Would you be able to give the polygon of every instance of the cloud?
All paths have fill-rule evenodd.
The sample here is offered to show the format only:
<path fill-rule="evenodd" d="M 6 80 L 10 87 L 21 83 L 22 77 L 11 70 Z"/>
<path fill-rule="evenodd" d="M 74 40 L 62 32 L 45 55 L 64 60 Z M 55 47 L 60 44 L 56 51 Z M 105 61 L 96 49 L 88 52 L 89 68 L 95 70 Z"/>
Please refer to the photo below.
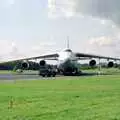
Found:
<path fill-rule="evenodd" d="M 47 42 L 35 43 L 31 48 L 30 53 L 36 55 L 38 55 L 48 53 L 48 51 L 51 52 L 53 52 L 54 47 L 55 49 L 56 43 L 52 41 L 51 42 Z M 52 49 L 51 50 L 51 48 L 52 48 Z"/>
<path fill-rule="evenodd" d="M 11 47 L 10 54 L 13 55 L 17 55 L 19 51 L 18 48 L 18 47 L 15 42 L 13 42 L 11 43 Z"/>
<path fill-rule="evenodd" d="M 0 3 L 0 5 L 4 8 L 9 8 L 14 5 L 17 0 L 1 0 Z"/>
<path fill-rule="evenodd" d="M 92 16 L 105 20 L 103 19 L 111 20 L 117 24 L 119 25 L 120 23 L 120 11 L 119 13 L 120 9 L 120 0 L 48 0 L 48 9 L 50 14 L 59 16 L 63 15 L 61 16 L 75 16 L 79 14 L 79 15 L 83 15 L 83 16 L 85 15 Z M 51 14 L 54 13 L 56 14 Z M 104 22 L 103 23 L 104 25 Z"/>
<path fill-rule="evenodd" d="M 77 4 L 76 11 L 77 12 L 92 16 L 97 17 L 104 19 L 108 19 L 113 21 L 117 24 L 120 24 L 119 18 L 120 20 L 120 15 L 119 10 L 120 12 L 120 1 L 118 0 L 88 0 L 90 1 L 86 0 L 76 0 Z"/>
<path fill-rule="evenodd" d="M 58 17 L 65 16 L 70 17 L 74 15 L 75 13 L 75 9 L 76 5 L 74 1 L 75 0 L 48 0 L 48 15 L 51 17 Z"/>
<path fill-rule="evenodd" d="M 87 41 L 87 43 L 85 43 L 86 51 L 88 53 L 90 53 L 102 55 L 111 56 L 115 57 L 116 56 L 120 56 L 120 33 L 116 33 L 115 35 L 111 36 L 103 36 L 92 38 Z"/>
<path fill-rule="evenodd" d="M 101 24 L 105 25 L 107 22 L 106 20 L 101 20 L 101 22 L 100 20 Z"/>
<path fill-rule="evenodd" d="M 9 53 L 12 49 L 12 46 L 11 46 L 13 42 L 13 41 L 4 40 L 0 40 L 0 46 L 1 44 L 0 50 L 0 54 L 5 54 Z"/>
<path fill-rule="evenodd" d="M 0 40 L 0 46 L 1 44 L 0 51 L 0 61 L 4 61 L 9 60 L 17 59 L 29 57 L 36 56 L 49 53 L 52 53 L 56 46 L 56 43 L 54 41 L 44 42 L 35 43 L 35 41 L 31 46 L 30 44 L 28 45 L 27 46 L 19 43 L 19 44 L 16 42 L 12 40 Z"/>
<path fill-rule="evenodd" d="M 17 0 L 7 0 L 7 3 L 11 5 L 15 4 L 15 1 Z"/>
<path fill-rule="evenodd" d="M 90 39 L 89 42 L 90 45 L 103 46 L 111 46 L 113 43 L 113 39 L 112 41 L 111 37 L 105 36 L 100 36 L 102 37 L 94 38 Z"/>
<path fill-rule="evenodd" d="M 24 54 L 21 54 L 19 51 L 19 47 L 14 41 L 10 40 L 9 41 L 7 40 L 0 40 L 0 46 L 1 44 L 0 51 L 0 61 L 11 59 L 19 58 L 24 56 Z"/>

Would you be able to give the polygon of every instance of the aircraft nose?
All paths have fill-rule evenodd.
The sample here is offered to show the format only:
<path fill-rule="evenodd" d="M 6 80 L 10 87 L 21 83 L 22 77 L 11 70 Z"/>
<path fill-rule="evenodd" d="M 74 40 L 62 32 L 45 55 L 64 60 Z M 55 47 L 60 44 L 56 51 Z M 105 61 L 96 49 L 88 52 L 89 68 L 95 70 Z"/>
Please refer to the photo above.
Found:
<path fill-rule="evenodd" d="M 71 63 L 70 59 L 66 59 L 63 63 L 64 66 L 70 66 L 71 64 Z"/>

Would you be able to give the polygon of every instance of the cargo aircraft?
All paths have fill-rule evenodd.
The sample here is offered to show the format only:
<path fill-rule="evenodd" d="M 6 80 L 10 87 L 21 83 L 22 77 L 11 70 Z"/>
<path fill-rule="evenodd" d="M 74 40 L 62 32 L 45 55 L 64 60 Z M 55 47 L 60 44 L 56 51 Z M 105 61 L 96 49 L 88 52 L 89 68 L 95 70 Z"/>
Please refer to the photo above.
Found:
<path fill-rule="evenodd" d="M 48 54 L 49 55 L 44 55 L 33 57 L 19 59 L 15 60 L 7 61 L 7 63 L 14 62 L 16 63 L 15 70 L 19 69 L 18 65 L 19 66 L 20 66 L 21 71 L 26 70 L 31 70 L 29 69 L 38 70 L 40 69 L 40 66 L 45 66 L 47 65 L 46 60 L 56 60 L 58 64 L 55 66 L 57 66 L 57 70 L 60 74 L 67 75 L 78 75 L 76 74 L 80 73 L 79 62 L 77 61 L 88 59 L 90 59 L 89 64 L 91 66 L 95 66 L 96 64 L 96 60 L 94 59 L 98 59 L 100 62 L 100 59 L 104 59 L 108 60 L 108 67 L 112 67 L 114 66 L 114 62 L 112 61 L 120 61 L 120 58 L 109 57 L 105 56 L 89 54 L 77 52 L 73 52 L 69 47 L 69 39 L 67 43 L 67 48 L 64 50 L 58 53 Z M 36 59 L 40 59 L 39 63 L 33 62 L 30 60 L 38 60 Z M 3 63 L 5 63 L 4 61 Z"/>

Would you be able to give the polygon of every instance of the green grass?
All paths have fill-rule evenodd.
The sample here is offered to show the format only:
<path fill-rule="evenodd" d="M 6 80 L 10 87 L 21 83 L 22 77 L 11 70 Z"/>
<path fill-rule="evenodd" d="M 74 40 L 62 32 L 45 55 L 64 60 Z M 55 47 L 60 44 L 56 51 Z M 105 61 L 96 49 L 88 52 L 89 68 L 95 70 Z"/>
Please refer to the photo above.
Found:
<path fill-rule="evenodd" d="M 13 71 L 9 70 L 0 70 L 0 74 L 8 74 L 15 73 Z"/>
<path fill-rule="evenodd" d="M 120 120 L 120 75 L 114 76 L 116 75 L 112 75 L 108 76 L 104 76 L 82 77 L 63 77 L 55 78 L 52 80 L 40 80 L 24 81 L 0 82 L 0 120 Z"/>
<path fill-rule="evenodd" d="M 110 75 L 120 75 L 120 69 L 118 68 L 101 68 L 101 73 L 107 75 L 105 74 Z M 97 69 L 95 68 L 96 69 L 83 70 L 81 71 L 86 72 L 90 73 L 88 72 L 92 73 L 96 73 L 95 72 L 97 73 L 98 71 L 98 67 Z"/>

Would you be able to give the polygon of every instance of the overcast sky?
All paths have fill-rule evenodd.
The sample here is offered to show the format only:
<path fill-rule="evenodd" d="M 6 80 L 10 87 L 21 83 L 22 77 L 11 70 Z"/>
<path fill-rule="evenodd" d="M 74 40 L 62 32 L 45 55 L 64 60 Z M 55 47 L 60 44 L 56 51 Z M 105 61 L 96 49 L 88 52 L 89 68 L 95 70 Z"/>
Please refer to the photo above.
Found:
<path fill-rule="evenodd" d="M 0 59 L 5 60 L 9 58 L 17 58 L 29 56 L 34 56 L 62 50 L 66 47 L 66 42 L 67 36 L 69 36 L 70 42 L 70 46 L 73 51 L 89 53 L 111 56 L 115 57 L 116 56 L 120 56 L 120 32 L 119 28 L 120 16 L 119 12 L 120 6 L 120 0 L 0 0 Z"/>

